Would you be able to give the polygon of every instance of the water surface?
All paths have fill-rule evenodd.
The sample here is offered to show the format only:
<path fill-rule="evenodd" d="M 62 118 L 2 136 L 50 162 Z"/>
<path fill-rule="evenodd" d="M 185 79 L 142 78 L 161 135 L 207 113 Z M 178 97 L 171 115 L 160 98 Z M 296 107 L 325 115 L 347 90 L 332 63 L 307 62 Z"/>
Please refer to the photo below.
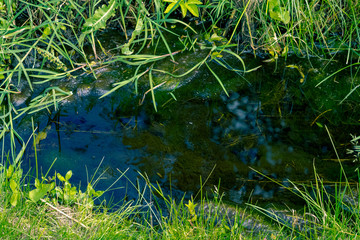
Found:
<path fill-rule="evenodd" d="M 210 63 L 229 91 L 229 97 L 224 93 L 215 78 L 204 67 L 177 81 L 161 74 L 154 74 L 154 80 L 168 82 L 156 90 L 157 113 L 154 109 L 150 94 L 145 95 L 143 104 L 139 104 L 149 86 L 146 78 L 139 82 L 139 95 L 135 94 L 134 85 L 128 85 L 107 97 L 98 99 L 111 88 L 111 84 L 128 78 L 133 71 L 129 66 L 114 64 L 99 70 L 98 80 L 89 75 L 70 80 L 64 79 L 52 83 L 72 91 L 74 95 L 61 104 L 60 109 L 49 114 L 45 112 L 33 115 L 38 131 L 46 131 L 48 136 L 37 145 L 36 157 L 42 173 L 46 173 L 55 159 L 52 169 L 64 174 L 69 170 L 73 171 L 72 183 L 80 183 L 86 187 L 88 180 L 100 178 L 96 189 L 103 190 L 111 186 L 113 190 L 107 192 L 106 197 L 116 200 L 137 198 L 138 193 L 132 185 L 143 181 L 139 173 L 148 176 L 151 182 L 160 185 L 166 193 L 179 197 L 186 192 L 187 196 L 194 195 L 199 191 L 201 181 L 206 191 L 214 190 L 214 186 L 220 185 L 228 201 L 239 204 L 252 200 L 264 203 L 299 204 L 298 200 L 282 187 L 268 180 L 268 176 L 289 187 L 289 180 L 305 184 L 314 179 L 314 168 L 325 181 L 336 181 L 339 175 L 339 166 L 327 132 L 323 126 L 328 125 L 341 158 L 352 158 L 345 154 L 351 133 L 356 133 L 359 116 L 355 113 L 357 95 L 351 96 L 345 104 L 338 106 L 339 98 L 346 96 L 348 89 L 341 89 L 343 83 L 329 82 L 318 88 L 313 87 L 328 74 L 327 70 L 338 63 L 307 59 L 291 58 L 274 63 L 264 63 L 262 58 L 244 55 L 245 61 L 250 68 L 262 65 L 260 69 L 244 75 L 233 73 L 214 63 Z M 180 73 L 197 62 L 205 54 L 198 52 L 198 59 L 192 54 L 180 54 L 176 56 L 177 65 L 165 59 L 157 67 L 175 68 Z M 34 146 L 29 146 L 24 161 L 25 170 L 36 165 Z M 18 123 L 21 135 L 31 136 L 31 123 L 29 115 Z M 307 75 L 303 83 L 298 70 L 285 67 L 291 64 L 298 64 Z M 351 175 L 355 166 L 350 160 L 343 165 Z M 348 83 L 355 80 L 344 73 L 343 78 Z M 235 63 L 233 58 L 224 56 L 225 61 Z M 169 90 L 176 96 L 176 102 L 170 94 Z M 124 171 L 126 176 L 119 179 Z M 253 168 L 263 174 L 256 173 Z"/>

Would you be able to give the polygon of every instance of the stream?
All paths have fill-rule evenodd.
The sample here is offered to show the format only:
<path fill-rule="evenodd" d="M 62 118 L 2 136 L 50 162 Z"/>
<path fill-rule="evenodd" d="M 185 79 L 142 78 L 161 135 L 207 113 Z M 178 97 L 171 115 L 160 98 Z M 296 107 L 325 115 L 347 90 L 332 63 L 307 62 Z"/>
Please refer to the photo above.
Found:
<path fill-rule="evenodd" d="M 315 88 L 320 81 L 338 69 L 342 56 L 332 60 L 304 59 L 295 56 L 271 62 L 267 58 L 244 53 L 242 57 L 248 69 L 259 68 L 246 74 L 240 74 L 226 69 L 215 62 L 208 62 L 222 81 L 229 94 L 225 94 L 218 82 L 207 68 L 202 67 L 181 78 L 176 79 L 164 74 L 154 72 L 154 84 L 166 83 L 154 90 L 157 107 L 155 111 L 150 93 L 145 92 L 149 89 L 149 80 L 146 76 L 138 81 L 138 95 L 133 84 L 128 84 L 106 97 L 98 98 L 111 89 L 112 84 L 130 78 L 135 70 L 126 64 L 114 63 L 96 70 L 97 79 L 91 74 L 56 80 L 50 84 L 73 92 L 72 96 L 62 102 L 57 111 L 43 111 L 23 117 L 16 122 L 19 134 L 26 139 L 32 135 L 31 116 L 37 130 L 46 133 L 46 137 L 40 140 L 35 149 L 32 143 L 28 145 L 23 162 L 23 168 L 34 174 L 37 159 L 40 173 L 45 174 L 52 165 L 50 176 L 56 171 L 64 175 L 69 170 L 73 171 L 71 182 L 86 187 L 88 181 L 96 182 L 95 189 L 104 190 L 110 188 L 103 197 L 115 202 L 125 199 L 136 199 L 139 193 L 134 186 L 144 184 L 144 179 L 139 173 L 149 178 L 150 182 L 161 187 L 165 193 L 177 198 L 195 196 L 200 189 L 210 193 L 218 186 L 229 203 L 242 204 L 250 201 L 262 204 L 277 204 L 295 207 L 303 203 L 284 188 L 292 182 L 306 184 L 315 180 L 314 170 L 328 184 L 338 180 L 340 169 L 329 136 L 329 132 L 350 179 L 356 175 L 354 171 L 357 166 L 346 153 L 352 135 L 358 133 L 359 115 L 356 92 L 339 105 L 340 101 L 348 94 L 351 84 L 358 83 L 360 79 L 346 71 Z M 177 54 L 174 63 L 166 59 L 159 61 L 155 67 L 182 73 L 203 59 L 207 52 L 199 50 L 195 54 L 190 52 Z M 22 94 L 13 99 L 15 106 L 25 106 L 38 92 L 32 93 L 27 90 L 24 82 Z M 224 64 L 241 65 L 231 56 L 224 54 Z M 275 183 L 268 178 L 278 181 L 281 185 Z M 305 74 L 305 79 L 301 79 L 301 73 Z"/>

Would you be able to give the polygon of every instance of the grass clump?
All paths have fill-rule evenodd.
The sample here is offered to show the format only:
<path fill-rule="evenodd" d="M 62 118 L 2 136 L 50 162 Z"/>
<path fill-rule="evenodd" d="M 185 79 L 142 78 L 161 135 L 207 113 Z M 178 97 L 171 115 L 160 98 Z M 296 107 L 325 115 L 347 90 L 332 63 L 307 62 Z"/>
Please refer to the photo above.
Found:
<path fill-rule="evenodd" d="M 110 214 L 99 209 L 85 210 L 80 210 L 76 207 L 58 205 L 51 207 L 47 205 L 38 205 L 31 203 L 24 203 L 12 208 L 3 209 L 0 220 L 1 231 L 0 235 L 2 239 L 88 239 L 99 239 L 104 238 L 108 239 L 133 238 L 138 234 L 137 227 L 127 220 L 126 216 L 132 210 L 130 209 L 125 213 L 118 212 Z M 125 207 L 123 210 L 126 211 Z"/>
<path fill-rule="evenodd" d="M 304 208 L 299 211 L 290 210 L 287 214 L 277 212 L 272 209 L 267 209 L 251 204 L 250 205 L 255 209 L 271 219 L 275 223 L 284 227 L 285 231 L 298 239 L 357 239 L 360 232 L 359 224 L 360 214 L 359 177 L 354 181 L 350 181 L 347 177 L 340 159 L 337 154 L 333 140 L 327 127 L 325 127 L 329 135 L 332 144 L 334 148 L 339 161 L 340 171 L 340 181 L 331 186 L 324 183 L 322 179 L 318 176 L 314 166 L 315 182 L 307 185 L 302 185 L 296 184 L 290 181 L 290 186 L 288 187 L 279 182 L 277 183 L 304 201 Z M 264 175 L 268 179 L 275 182 L 277 181 Z M 355 136 L 352 140 L 356 142 Z"/>
<path fill-rule="evenodd" d="M 348 1 L 344 0 L 338 1 L 333 0 L 319 1 L 297 0 L 290 1 L 270 0 L 262 1 L 248 0 L 227 0 L 220 3 L 216 1 L 208 4 L 205 10 L 212 17 L 214 25 L 221 26 L 224 30 L 222 34 L 224 36 L 229 34 L 239 25 L 237 36 L 238 43 L 245 47 L 250 46 L 255 52 L 264 50 L 275 56 L 281 56 L 291 50 L 296 54 L 303 56 L 307 56 L 310 54 L 328 56 L 332 53 L 345 50 L 350 52 L 357 51 L 360 40 L 358 23 L 360 6 L 358 2 Z M 244 10 L 245 14 L 241 19 Z"/>

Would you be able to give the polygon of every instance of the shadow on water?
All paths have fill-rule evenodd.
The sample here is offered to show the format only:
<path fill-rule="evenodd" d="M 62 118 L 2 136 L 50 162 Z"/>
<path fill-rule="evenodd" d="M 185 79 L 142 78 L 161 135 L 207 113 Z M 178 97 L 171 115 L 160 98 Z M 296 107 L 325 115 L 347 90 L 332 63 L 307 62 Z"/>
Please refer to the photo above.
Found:
<path fill-rule="evenodd" d="M 45 113 L 33 115 L 37 128 L 47 133 L 45 138 L 38 143 L 36 154 L 42 173 L 46 172 L 56 158 L 57 159 L 52 169 L 63 174 L 70 169 L 74 172 L 72 183 L 81 182 L 84 187 L 99 166 L 95 179 L 102 173 L 97 189 L 107 189 L 125 170 L 127 178 L 121 178 L 107 194 L 117 201 L 124 198 L 136 198 L 139 193 L 130 185 L 140 179 L 138 171 L 148 175 L 151 182 L 160 184 L 165 192 L 170 193 L 175 197 L 180 197 L 185 191 L 188 195 L 195 194 L 200 188 L 200 176 L 203 182 L 208 179 L 204 189 L 209 190 L 220 183 L 228 201 L 241 204 L 249 200 L 274 203 L 278 202 L 294 205 L 299 203 L 287 191 L 250 169 L 250 167 L 289 186 L 288 179 L 297 182 L 307 182 L 314 178 L 313 166 L 325 181 L 336 181 L 339 174 L 339 167 L 325 129 L 318 126 L 314 121 L 324 111 L 332 108 L 332 112 L 318 119 L 319 123 L 328 124 L 337 142 L 338 150 L 342 158 L 349 158 L 345 153 L 346 147 L 340 148 L 341 144 L 349 142 L 350 138 L 349 133 L 355 133 L 356 127 L 349 124 L 356 117 L 350 110 L 353 106 L 337 108 L 331 106 L 332 96 L 325 96 L 330 101 L 321 100 L 318 91 L 327 91 L 331 88 L 330 84 L 325 86 L 323 90 L 313 88 L 319 78 L 325 76 L 320 71 L 322 62 L 311 63 L 302 60 L 299 64 L 308 71 L 305 83 L 299 83 L 299 71 L 285 67 L 286 63 L 279 62 L 277 68 L 283 70 L 275 72 L 275 63 L 263 63 L 261 58 L 255 59 L 247 56 L 248 65 L 264 65 L 261 69 L 245 75 L 247 81 L 241 76 L 222 70 L 216 64 L 212 66 L 224 82 L 225 87 L 230 91 L 230 97 L 225 96 L 215 79 L 206 71 L 199 71 L 191 75 L 184 85 L 172 90 L 177 97 L 177 102 L 169 95 L 167 89 L 155 91 L 159 112 L 154 111 L 150 96 L 146 96 L 144 105 L 139 106 L 139 100 L 143 97 L 134 95 L 133 86 L 126 86 L 108 97 L 99 99 L 99 97 L 110 89 L 113 82 L 126 78 L 126 67 L 114 66 L 106 67 L 97 80 L 88 77 L 78 78 L 72 82 L 66 79 L 60 80 L 57 84 L 73 91 L 74 95 L 63 103 L 59 111 L 49 115 Z M 35 152 L 33 146 L 28 146 L 23 168 L 35 168 Z M 19 123 L 20 134 L 31 136 L 31 119 L 25 116 Z M 179 54 L 178 58 L 187 58 L 191 66 L 191 56 Z M 349 163 L 344 166 L 352 172 L 353 165 Z M 139 87 L 146 91 L 146 83 Z M 297 62 L 296 58 L 287 60 Z"/>

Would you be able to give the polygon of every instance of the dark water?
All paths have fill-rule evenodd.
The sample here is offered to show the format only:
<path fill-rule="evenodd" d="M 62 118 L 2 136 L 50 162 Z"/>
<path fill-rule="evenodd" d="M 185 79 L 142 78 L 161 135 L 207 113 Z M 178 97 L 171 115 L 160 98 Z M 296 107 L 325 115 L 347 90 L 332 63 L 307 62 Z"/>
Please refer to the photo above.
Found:
<path fill-rule="evenodd" d="M 83 187 L 92 177 L 99 178 L 96 189 L 105 190 L 116 181 L 111 190 L 107 192 L 106 197 L 112 196 L 115 200 L 136 198 L 139 194 L 132 185 L 143 181 L 139 173 L 146 174 L 152 183 L 159 183 L 165 193 L 171 193 L 176 199 L 186 192 L 187 196 L 194 195 L 199 191 L 201 181 L 206 191 L 211 191 L 218 185 L 228 201 L 241 204 L 250 200 L 265 203 L 296 205 L 301 203 L 282 187 L 269 181 L 266 176 L 273 178 L 286 186 L 290 185 L 289 180 L 300 183 L 308 183 L 314 179 L 314 166 L 319 175 L 329 182 L 338 180 L 340 169 L 326 129 L 317 125 L 315 120 L 322 125 L 328 125 L 341 158 L 351 159 L 345 154 L 350 138 L 350 133 L 356 133 L 359 116 L 356 112 L 358 95 L 354 94 L 342 105 L 337 104 L 349 91 L 349 84 L 359 80 L 343 73 L 344 82 L 337 83 L 333 79 L 318 88 L 313 87 L 339 64 L 335 62 L 291 58 L 274 63 L 264 63 L 262 58 L 244 55 L 248 68 L 263 65 L 259 70 L 243 75 L 235 74 L 214 63 L 210 63 L 229 91 L 229 97 L 224 94 L 214 77 L 204 67 L 179 80 L 183 82 L 174 90 L 175 85 L 161 74 L 154 75 L 155 81 L 169 81 L 156 91 L 158 113 L 154 110 L 150 94 L 146 95 L 144 104 L 139 105 L 148 84 L 147 78 L 139 83 L 139 95 L 135 94 L 133 85 L 126 86 L 108 97 L 98 99 L 111 88 L 111 84 L 127 78 L 132 72 L 128 66 L 115 64 L 99 70 L 98 80 L 89 75 L 70 80 L 65 78 L 53 84 L 73 91 L 74 95 L 62 103 L 59 110 L 50 114 L 45 112 L 33 115 L 36 128 L 47 131 L 47 137 L 38 144 L 36 153 L 41 172 L 45 174 L 55 159 L 52 169 L 64 174 L 69 170 L 73 171 L 72 183 L 81 182 Z M 172 66 L 182 71 L 198 61 L 193 54 L 176 56 L 176 60 L 183 64 L 174 65 L 167 60 L 159 63 L 159 68 Z M 29 145 L 23 165 L 26 170 L 35 166 L 35 148 Z M 18 128 L 23 136 L 31 136 L 31 121 L 29 116 L 19 121 Z M 298 69 L 285 68 L 290 64 L 296 64 L 304 69 L 307 78 L 301 83 Z M 349 160 L 343 163 L 351 177 L 356 166 Z M 169 89 L 176 96 L 177 102 L 168 94 Z M 235 59 L 223 57 L 227 62 L 234 63 Z M 320 114 L 330 109 L 327 113 L 317 118 Z M 199 52 L 198 56 L 206 55 Z M 252 168 L 263 174 L 258 174 Z"/>

